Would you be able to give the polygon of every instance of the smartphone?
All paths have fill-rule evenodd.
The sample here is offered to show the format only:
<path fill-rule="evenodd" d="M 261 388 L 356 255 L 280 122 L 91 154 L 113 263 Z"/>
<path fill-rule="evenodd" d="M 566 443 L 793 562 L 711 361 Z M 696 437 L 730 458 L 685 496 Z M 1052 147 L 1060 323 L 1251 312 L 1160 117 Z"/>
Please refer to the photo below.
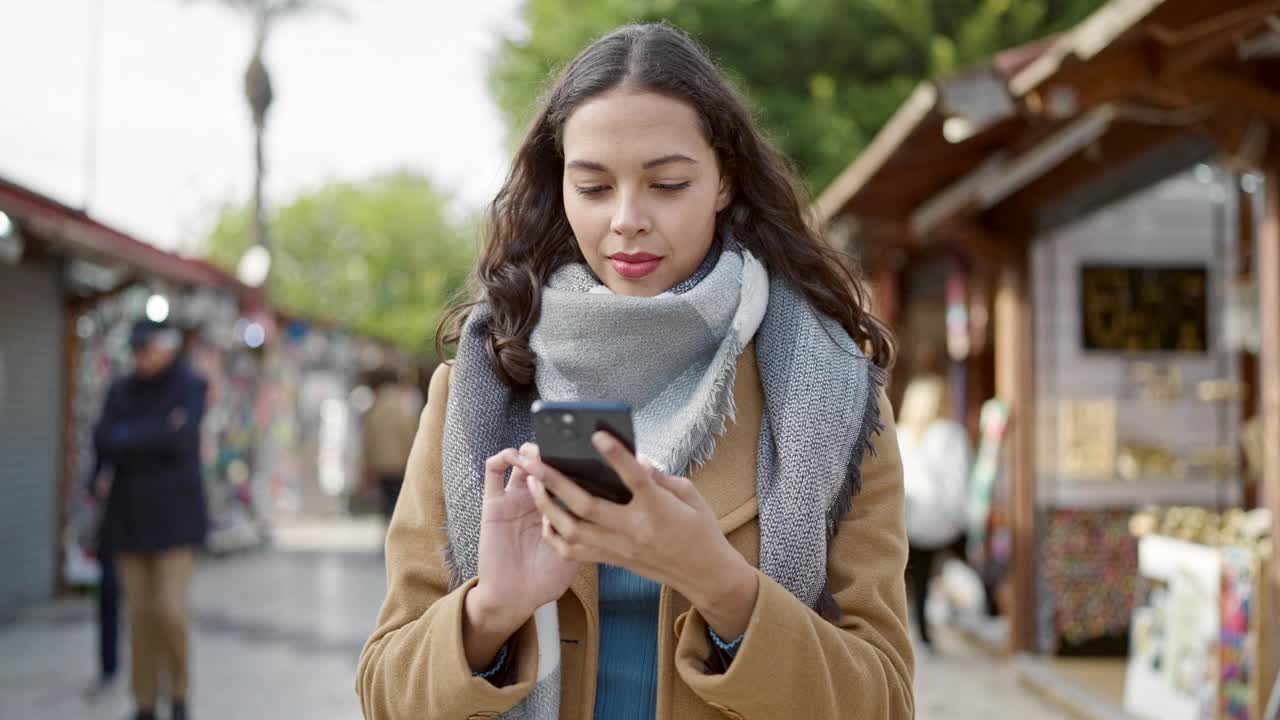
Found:
<path fill-rule="evenodd" d="M 631 452 L 635 453 L 635 441 L 630 407 L 624 403 L 600 401 L 580 401 L 548 402 L 536 401 L 532 407 L 532 417 L 534 433 L 543 461 L 559 471 L 593 495 L 620 504 L 627 504 L 633 495 L 621 479 L 595 449 L 591 442 L 591 436 L 598 431 L 609 432 Z"/>

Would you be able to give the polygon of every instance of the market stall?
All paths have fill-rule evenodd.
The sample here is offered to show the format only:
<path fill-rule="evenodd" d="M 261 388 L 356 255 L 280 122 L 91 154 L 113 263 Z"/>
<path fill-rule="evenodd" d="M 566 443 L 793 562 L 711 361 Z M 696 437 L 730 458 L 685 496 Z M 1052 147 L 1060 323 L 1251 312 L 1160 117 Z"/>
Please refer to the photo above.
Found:
<path fill-rule="evenodd" d="M 1152 600 L 1144 589 L 1143 542 L 1128 530 L 1134 513 L 1147 506 L 1199 509 L 1223 517 L 1261 505 L 1271 529 L 1280 513 L 1280 444 L 1266 440 L 1280 436 L 1280 150 L 1280 37 L 1271 3 L 1111 0 L 1081 24 L 1055 38 L 997 55 L 989 64 L 919 87 L 871 144 L 819 198 L 816 209 L 829 224 L 850 227 L 852 247 L 898 247 L 895 264 L 870 268 L 871 274 L 902 273 L 940 247 L 961 253 L 991 289 L 991 302 L 968 309 L 991 316 L 995 396 L 1009 414 L 991 508 L 1011 546 L 1000 604 L 1011 649 L 1045 655 L 1113 656 L 1080 677 L 1123 677 L 1137 613 Z M 1262 627 L 1256 646 L 1264 678 L 1280 652 L 1275 629 Z M 1274 565 L 1255 578 L 1274 592 L 1280 584 Z M 1118 708 L 1125 692 L 1122 682 L 1108 699 Z M 884 251 L 862 257 L 896 257 Z"/>

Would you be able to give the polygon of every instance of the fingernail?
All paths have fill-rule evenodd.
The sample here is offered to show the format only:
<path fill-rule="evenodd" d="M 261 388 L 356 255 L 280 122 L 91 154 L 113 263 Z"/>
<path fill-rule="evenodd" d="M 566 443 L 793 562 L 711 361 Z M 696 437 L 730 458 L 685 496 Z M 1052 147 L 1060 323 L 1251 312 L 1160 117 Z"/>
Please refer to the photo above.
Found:
<path fill-rule="evenodd" d="M 611 451 L 616 445 L 615 439 L 608 433 L 602 431 L 595 433 L 593 439 L 598 450 L 606 452 Z"/>

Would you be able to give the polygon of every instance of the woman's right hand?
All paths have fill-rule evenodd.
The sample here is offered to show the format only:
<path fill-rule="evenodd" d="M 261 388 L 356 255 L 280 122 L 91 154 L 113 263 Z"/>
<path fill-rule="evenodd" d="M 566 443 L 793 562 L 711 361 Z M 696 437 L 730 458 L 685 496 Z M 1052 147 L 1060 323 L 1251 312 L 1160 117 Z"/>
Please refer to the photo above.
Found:
<path fill-rule="evenodd" d="M 543 519 L 527 486 L 527 476 L 520 466 L 520 456 L 537 459 L 538 447 L 528 442 L 518 450 L 508 449 L 487 459 L 478 556 L 478 582 L 465 597 L 464 641 L 468 663 L 476 671 L 486 669 L 504 643 L 526 622 L 541 605 L 557 600 L 568 588 L 578 569 L 578 563 L 564 560 L 543 538 Z M 505 482 L 508 469 L 511 473 L 510 483 Z"/>

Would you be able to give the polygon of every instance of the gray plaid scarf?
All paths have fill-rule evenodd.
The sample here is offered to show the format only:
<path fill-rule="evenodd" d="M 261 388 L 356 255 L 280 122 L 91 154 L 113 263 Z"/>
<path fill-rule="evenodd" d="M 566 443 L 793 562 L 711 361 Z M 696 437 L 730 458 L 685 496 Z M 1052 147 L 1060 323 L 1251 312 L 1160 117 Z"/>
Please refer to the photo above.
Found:
<path fill-rule="evenodd" d="M 557 272 L 544 292 L 541 318 L 530 342 L 538 358 L 536 377 L 537 395 L 551 399 L 621 400 L 633 406 L 638 449 L 666 471 L 682 473 L 712 457 L 715 440 L 734 413 L 733 394 L 737 358 L 754 334 L 764 405 L 757 454 L 761 570 L 811 607 L 830 615 L 835 603 L 826 587 L 827 547 L 861 486 L 860 466 L 873 434 L 881 429 L 877 391 L 884 381 L 884 372 L 867 359 L 837 321 L 813 310 L 801 293 L 780 277 L 769 277 L 755 259 L 730 240 L 723 253 L 714 253 L 691 279 L 653 299 L 618 296 L 605 290 L 583 265 L 570 265 Z M 449 545 L 446 549 L 454 588 L 476 575 L 485 458 L 532 439 L 529 394 L 514 393 L 499 379 L 486 353 L 490 311 L 478 305 L 464 327 L 451 380 L 443 442 L 443 476 Z M 550 720 L 559 717 L 559 636 L 554 602 L 535 612 L 539 649 L 537 682 L 530 695 L 502 717 Z"/>

